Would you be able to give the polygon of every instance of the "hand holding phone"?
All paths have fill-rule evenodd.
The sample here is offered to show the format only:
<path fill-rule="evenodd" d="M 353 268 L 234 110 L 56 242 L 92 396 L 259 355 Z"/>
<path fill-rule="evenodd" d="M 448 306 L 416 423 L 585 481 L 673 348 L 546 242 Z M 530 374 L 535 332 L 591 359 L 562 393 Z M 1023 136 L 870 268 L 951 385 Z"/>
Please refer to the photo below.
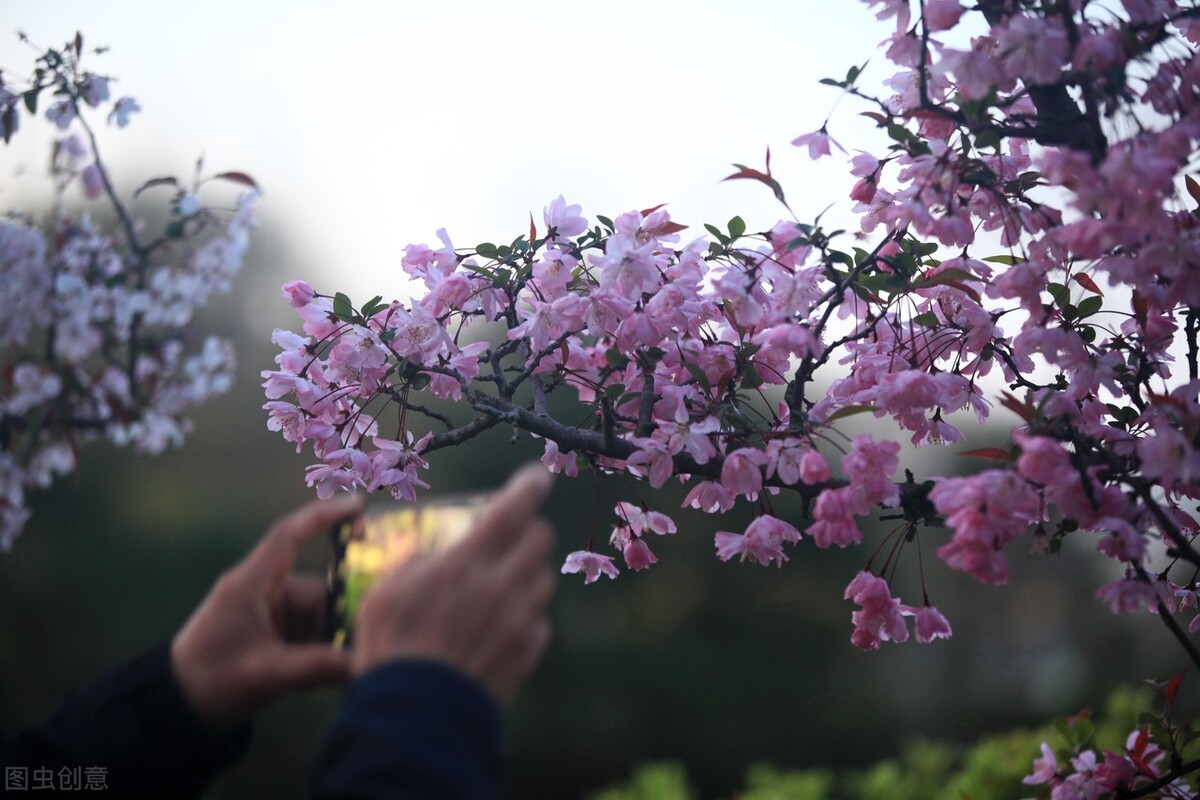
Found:
<path fill-rule="evenodd" d="M 519 470 L 505 487 L 484 505 L 464 537 L 446 547 L 414 555 L 386 574 L 362 599 L 355 621 L 352 669 L 355 676 L 393 660 L 409 658 L 439 661 L 475 680 L 503 706 L 509 706 L 546 650 L 550 636 L 548 606 L 558 582 L 549 562 L 554 542 L 553 528 L 537 513 L 551 486 L 551 476 L 539 463 Z"/>
<path fill-rule="evenodd" d="M 352 643 L 355 619 L 364 596 L 385 575 L 417 554 L 443 549 L 457 543 L 468 533 L 490 497 L 485 494 L 451 496 L 417 504 L 388 503 L 371 506 L 361 515 L 338 525 L 331 530 L 333 554 L 328 574 L 327 637 L 336 647 L 347 647 Z"/>

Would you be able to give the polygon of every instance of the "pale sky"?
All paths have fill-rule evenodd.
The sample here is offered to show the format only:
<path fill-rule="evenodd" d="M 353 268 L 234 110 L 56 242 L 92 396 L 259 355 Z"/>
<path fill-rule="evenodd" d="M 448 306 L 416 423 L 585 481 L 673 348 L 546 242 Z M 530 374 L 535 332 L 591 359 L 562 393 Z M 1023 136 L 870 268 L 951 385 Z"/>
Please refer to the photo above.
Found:
<path fill-rule="evenodd" d="M 676 218 L 695 227 L 741 214 L 753 230 L 763 230 L 784 214 L 764 186 L 720 182 L 736 161 L 760 167 L 766 148 L 798 214 L 814 215 L 833 202 L 847 210 L 850 182 L 842 160 L 813 164 L 789 140 L 820 126 L 838 101 L 838 92 L 816 82 L 874 57 L 870 77 L 880 82 L 889 72 L 874 46 L 889 32 L 862 3 L 785 0 L 572 3 L 528 0 L 500 4 L 466 0 L 421 4 L 354 1 L 338 3 L 210 0 L 204 3 L 65 0 L 6 0 L 0 62 L 11 77 L 27 75 L 34 52 L 15 40 L 19 28 L 40 45 L 60 45 L 80 29 L 88 46 L 110 45 L 110 54 L 88 58 L 93 68 L 120 78 L 114 95 L 133 94 L 145 109 L 125 131 L 108 130 L 101 143 L 113 174 L 129 189 L 158 174 L 188 175 L 201 152 L 210 170 L 244 169 L 264 187 L 261 220 L 287 239 L 296 258 L 290 277 L 306 278 L 322 291 L 347 290 L 355 297 L 404 294 L 399 262 L 404 244 L 435 241 L 435 230 L 445 226 L 458 246 L 515 238 L 559 192 L 593 218 L 666 202 Z M 10 149 L 0 151 L 0 209 L 13 207 L 2 188 L 16 169 L 41 170 L 52 128 L 28 121 Z M 863 130 L 859 105 L 848 98 L 840 102 L 831 132 Z M 867 144 L 850 135 L 846 146 Z"/>

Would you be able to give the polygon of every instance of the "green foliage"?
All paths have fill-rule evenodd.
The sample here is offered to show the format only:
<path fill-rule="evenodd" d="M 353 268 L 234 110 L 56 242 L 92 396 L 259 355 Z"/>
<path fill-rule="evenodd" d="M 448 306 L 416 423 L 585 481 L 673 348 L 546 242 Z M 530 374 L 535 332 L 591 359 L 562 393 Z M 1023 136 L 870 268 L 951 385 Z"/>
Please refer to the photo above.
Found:
<path fill-rule="evenodd" d="M 1119 750 L 1129 732 L 1137 725 L 1138 715 L 1151 705 L 1150 694 L 1143 689 L 1120 689 L 1111 696 L 1101 719 L 1084 714 L 1034 730 L 1017 730 L 983 739 L 971 746 L 915 740 L 903 747 L 898 757 L 887 759 L 866 768 L 836 773 L 828 769 L 783 770 L 766 764 L 755 764 L 746 771 L 745 787 L 734 795 L 735 800 L 963 800 L 1009 800 L 1030 794 L 1030 789 L 1020 781 L 1031 772 L 1033 760 L 1040 755 L 1040 744 L 1045 741 L 1058 749 L 1070 745 Z M 695 796 L 689 785 L 684 767 L 675 761 L 639 765 L 628 784 L 612 787 L 592 796 L 592 800 L 692 800 Z"/>
<path fill-rule="evenodd" d="M 642 765 L 636 768 L 629 783 L 618 787 L 612 787 L 593 796 L 592 800 L 694 800 L 697 795 L 693 792 L 688 783 L 684 766 L 677 762 L 657 762 Z"/>

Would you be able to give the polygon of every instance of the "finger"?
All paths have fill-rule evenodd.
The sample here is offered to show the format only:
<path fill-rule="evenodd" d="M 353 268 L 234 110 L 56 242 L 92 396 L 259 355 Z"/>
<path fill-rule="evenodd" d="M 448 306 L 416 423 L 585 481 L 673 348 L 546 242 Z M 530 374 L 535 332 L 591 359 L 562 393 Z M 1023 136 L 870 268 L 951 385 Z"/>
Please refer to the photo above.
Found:
<path fill-rule="evenodd" d="M 519 650 L 511 655 L 493 674 L 490 681 L 485 677 L 485 685 L 489 685 L 502 708 L 511 708 L 516 698 L 544 656 L 552 639 L 552 627 L 548 618 L 542 617 L 532 624 L 529 628 Z"/>
<path fill-rule="evenodd" d="M 283 609 L 282 632 L 285 639 L 289 641 L 308 641 L 318 637 L 323 629 L 328 593 L 324 580 L 308 575 L 288 575 L 285 580 L 282 605 Z"/>
<path fill-rule="evenodd" d="M 507 550 L 536 513 L 552 487 L 552 476 L 541 464 L 530 464 L 516 472 L 501 491 L 484 509 L 469 535 L 462 543 L 463 548 L 473 553 L 496 555 Z"/>
<path fill-rule="evenodd" d="M 271 660 L 272 684 L 280 690 L 299 689 L 346 682 L 351 676 L 351 657 L 349 653 L 325 644 L 284 645 Z"/>
<path fill-rule="evenodd" d="M 539 573 L 529 578 L 516 588 L 509 588 L 498 595 L 502 599 L 491 605 L 491 610 L 467 647 L 471 654 L 469 661 L 470 667 L 480 678 L 491 671 L 511 667 L 515 659 L 519 661 L 533 630 L 546 616 L 546 609 L 558 583 L 548 568 Z"/>
<path fill-rule="evenodd" d="M 277 580 L 290 569 L 299 551 L 308 541 L 329 530 L 335 525 L 361 512 L 362 500 L 358 495 L 343 494 L 327 501 L 318 501 L 307 504 L 275 524 L 244 560 L 245 569 L 257 578 L 263 580 Z"/>
<path fill-rule="evenodd" d="M 553 528 L 543 519 L 534 519 L 520 531 L 519 536 L 506 552 L 501 554 L 493 569 L 493 573 L 502 583 L 523 590 L 530 578 L 540 570 L 544 570 L 551 554 L 554 542 Z"/>

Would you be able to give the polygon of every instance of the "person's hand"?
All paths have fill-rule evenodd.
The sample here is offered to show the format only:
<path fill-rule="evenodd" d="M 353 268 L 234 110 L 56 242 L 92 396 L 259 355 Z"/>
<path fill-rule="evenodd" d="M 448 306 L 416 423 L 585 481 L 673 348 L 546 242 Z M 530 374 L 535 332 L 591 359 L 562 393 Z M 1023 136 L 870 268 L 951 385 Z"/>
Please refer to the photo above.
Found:
<path fill-rule="evenodd" d="M 321 641 L 326 588 L 322 579 L 290 574 L 296 555 L 305 543 L 361 510 L 361 499 L 345 494 L 334 500 L 308 504 L 276 524 L 246 558 L 223 574 L 171 643 L 171 667 L 187 701 L 200 718 L 217 727 L 235 725 L 247 719 L 252 712 L 287 690 L 346 681 L 350 676 L 350 656 Z"/>
<path fill-rule="evenodd" d="M 356 621 L 353 669 L 357 677 L 378 664 L 402 658 L 425 658 L 445 663 L 479 682 L 503 707 L 509 707 L 545 651 L 551 634 L 547 608 L 557 584 L 548 562 L 554 539 L 550 525 L 536 515 L 551 486 L 551 475 L 538 464 L 520 470 L 487 506 L 467 537 L 446 550 L 415 556 L 388 575 L 365 596 Z"/>

